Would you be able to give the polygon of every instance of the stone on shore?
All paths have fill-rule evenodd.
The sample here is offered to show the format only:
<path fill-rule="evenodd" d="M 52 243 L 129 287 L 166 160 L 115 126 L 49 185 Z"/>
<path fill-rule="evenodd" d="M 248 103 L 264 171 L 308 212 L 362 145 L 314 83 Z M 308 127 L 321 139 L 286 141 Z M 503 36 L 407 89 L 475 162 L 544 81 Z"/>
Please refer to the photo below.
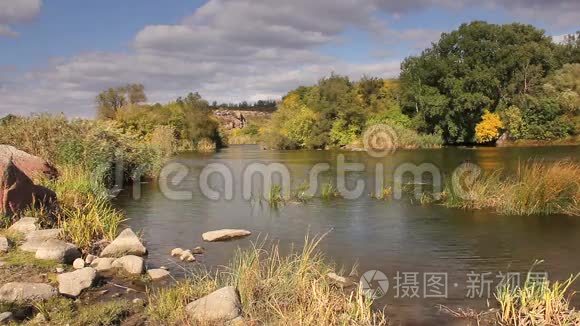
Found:
<path fill-rule="evenodd" d="M 9 242 L 7 238 L 3 236 L 0 236 L 0 252 L 5 253 L 9 250 L 10 246 L 9 247 Z"/>
<path fill-rule="evenodd" d="M 31 217 L 22 217 L 21 219 L 17 221 L 7 229 L 10 231 L 14 231 L 25 235 L 33 231 L 39 230 L 38 229 L 37 222 L 37 218 Z"/>
<path fill-rule="evenodd" d="M 112 269 L 113 268 L 112 264 L 115 259 L 116 258 L 96 258 L 90 263 L 91 267 L 95 268 L 96 271 L 101 272 L 107 271 Z"/>
<path fill-rule="evenodd" d="M 205 252 L 205 248 L 200 246 L 198 246 L 194 248 L 190 251 L 194 254 L 203 254 Z"/>
<path fill-rule="evenodd" d="M 184 250 L 180 256 L 180 260 L 183 261 L 192 262 L 196 260 L 196 259 L 193 254 L 192 254 L 190 250 Z"/>
<path fill-rule="evenodd" d="M 158 268 L 160 269 L 153 269 L 147 270 L 147 273 L 152 280 L 158 280 L 166 277 L 170 275 L 170 272 L 164 269 Z"/>
<path fill-rule="evenodd" d="M 175 257 L 176 256 L 181 256 L 181 254 L 182 254 L 184 250 L 181 248 L 175 248 L 171 250 L 171 256 Z"/>
<path fill-rule="evenodd" d="M 98 258 L 98 257 L 91 254 L 88 254 L 85 258 L 85 263 L 89 265 L 96 259 Z"/>
<path fill-rule="evenodd" d="M 42 246 L 45 241 L 52 239 L 58 239 L 62 232 L 62 229 L 46 229 L 42 230 L 38 230 L 32 231 L 27 234 L 25 238 L 25 242 L 20 246 L 20 250 L 31 252 L 35 252 Z"/>
<path fill-rule="evenodd" d="M 25 174 L 30 178 L 40 177 L 43 176 L 52 179 L 58 176 L 58 172 L 56 168 L 45 160 L 39 157 L 35 156 L 9 145 L 0 145 L 0 174 L 4 172 L 11 159 L 15 166 L 16 166 Z"/>
<path fill-rule="evenodd" d="M 13 322 L 13 316 L 12 312 L 8 311 L 0 314 L 0 324 L 9 324 L 12 320 Z"/>
<path fill-rule="evenodd" d="M 88 266 L 83 268 L 72 272 L 59 274 L 57 277 L 59 285 L 58 290 L 60 294 L 71 297 L 76 297 L 80 295 L 83 290 L 91 287 L 97 275 L 96 270 Z"/>
<path fill-rule="evenodd" d="M 136 255 L 140 256 L 144 255 L 148 252 L 135 233 L 129 228 L 127 228 L 120 233 L 115 240 L 105 247 L 101 253 L 100 257 L 118 257 L 126 255 Z"/>
<path fill-rule="evenodd" d="M 126 271 L 131 274 L 142 274 L 145 269 L 144 259 L 141 257 L 133 255 L 129 255 L 113 260 L 112 266 L 116 268 L 122 268 Z"/>
<path fill-rule="evenodd" d="M 73 268 L 77 269 L 81 269 L 85 267 L 85 262 L 82 258 L 78 258 L 73 261 Z"/>
<path fill-rule="evenodd" d="M 0 302 L 14 303 L 15 302 L 30 302 L 49 299 L 57 294 L 57 290 L 48 284 L 42 283 L 11 282 L 3 285 L 0 289 Z"/>
<path fill-rule="evenodd" d="M 330 279 L 339 285 L 343 287 L 347 287 L 355 285 L 355 283 L 350 279 L 346 277 L 340 276 L 337 274 L 333 272 L 331 272 L 326 275 L 330 278 Z"/>
<path fill-rule="evenodd" d="M 74 245 L 57 239 L 49 239 L 43 243 L 41 247 L 36 251 L 35 257 L 38 259 L 49 260 L 53 260 L 62 263 L 66 264 L 70 264 L 77 258 L 81 257 L 81 253 L 79 249 Z"/>
<path fill-rule="evenodd" d="M 208 242 L 219 241 L 223 241 L 243 237 L 251 235 L 251 231 L 240 229 L 223 229 L 219 230 L 216 230 L 203 233 L 202 236 L 203 240 Z"/>
<path fill-rule="evenodd" d="M 229 286 L 216 290 L 208 295 L 188 304 L 186 307 L 186 312 L 192 319 L 202 323 L 223 323 L 233 320 L 241 315 L 241 302 L 235 287 Z"/>

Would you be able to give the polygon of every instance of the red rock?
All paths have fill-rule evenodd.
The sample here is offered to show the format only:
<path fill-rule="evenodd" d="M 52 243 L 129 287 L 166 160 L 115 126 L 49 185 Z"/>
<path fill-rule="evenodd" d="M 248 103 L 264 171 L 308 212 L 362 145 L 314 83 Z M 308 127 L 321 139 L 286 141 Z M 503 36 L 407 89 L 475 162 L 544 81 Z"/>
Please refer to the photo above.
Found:
<path fill-rule="evenodd" d="M 42 158 L 29 154 L 12 146 L 6 145 L 0 145 L 0 175 L 4 170 L 11 159 L 16 166 L 25 174 L 30 178 L 33 178 L 41 176 L 45 176 L 52 179 L 58 177 L 58 172 L 55 167 Z"/>

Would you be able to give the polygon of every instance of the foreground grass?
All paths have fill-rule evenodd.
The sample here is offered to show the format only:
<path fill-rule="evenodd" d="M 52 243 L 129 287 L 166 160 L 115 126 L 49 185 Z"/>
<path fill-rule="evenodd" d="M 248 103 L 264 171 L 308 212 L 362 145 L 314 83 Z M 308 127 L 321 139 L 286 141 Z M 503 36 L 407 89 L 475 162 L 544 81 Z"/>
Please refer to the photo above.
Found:
<path fill-rule="evenodd" d="M 167 324 L 182 324 L 188 322 L 184 311 L 186 304 L 225 285 L 235 285 L 239 291 L 246 320 L 260 324 L 275 325 L 386 325 L 386 316 L 381 312 L 371 310 L 372 301 L 364 297 L 358 288 L 348 292 L 333 284 L 326 275 L 333 270 L 330 265 L 326 264 L 322 255 L 316 248 L 322 238 L 306 239 L 304 247 L 301 251 L 294 250 L 286 255 L 282 255 L 277 245 L 273 245 L 266 250 L 264 241 L 249 249 L 238 251 L 232 263 L 225 269 L 214 274 L 206 273 L 199 273 L 171 288 L 158 290 L 150 294 L 150 302 L 147 309 L 147 314 L 152 321 Z"/>
<path fill-rule="evenodd" d="M 82 326 L 96 326 L 119 325 L 122 320 L 137 309 L 137 306 L 126 300 L 115 300 L 104 302 L 94 302 L 89 305 L 77 304 L 72 300 L 61 297 L 57 297 L 37 304 L 35 307 L 38 313 L 42 315 L 43 320 L 39 322 L 32 321 L 27 323 L 29 325 L 59 325 Z"/>
<path fill-rule="evenodd" d="M 499 213 L 508 215 L 563 214 L 580 216 L 580 163 L 567 160 L 563 160 L 551 163 L 534 161 L 525 163 L 519 167 L 515 175 L 505 178 L 497 171 L 480 175 L 466 188 L 463 196 L 458 196 L 449 184 L 443 194 L 443 204 L 449 207 L 456 207 L 468 209 L 478 209 L 489 208 L 494 209 Z"/>
<path fill-rule="evenodd" d="M 35 253 L 27 252 L 19 250 L 11 250 L 1 256 L 2 261 L 9 266 L 33 266 L 48 270 L 54 270 L 54 268 L 60 265 L 58 262 L 51 260 L 44 260 L 35 258 Z"/>

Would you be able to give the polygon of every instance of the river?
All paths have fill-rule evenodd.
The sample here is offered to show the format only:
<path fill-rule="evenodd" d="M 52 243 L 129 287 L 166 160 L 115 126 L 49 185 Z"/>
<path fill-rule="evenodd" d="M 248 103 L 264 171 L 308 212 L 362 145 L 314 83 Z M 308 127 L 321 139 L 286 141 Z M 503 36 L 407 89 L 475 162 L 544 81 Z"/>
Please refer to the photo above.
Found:
<path fill-rule="evenodd" d="M 149 251 L 148 265 L 153 266 L 166 265 L 178 276 L 183 270 L 178 266 L 187 266 L 169 256 L 170 250 L 176 247 L 190 248 L 202 244 L 207 250 L 199 261 L 208 267 L 226 264 L 232 257 L 236 248 L 249 246 L 255 239 L 267 237 L 278 242 L 285 248 L 303 243 L 306 234 L 327 234 L 320 247 L 328 259 L 348 272 L 355 264 L 360 275 L 372 269 L 384 273 L 389 282 L 386 295 L 376 301 L 377 308 L 385 306 L 394 319 L 406 325 L 440 324 L 442 319 L 436 305 L 485 308 L 487 301 L 493 302 L 493 287 L 498 284 L 501 272 L 525 273 L 538 258 L 545 261 L 536 268 L 536 272 L 547 272 L 549 279 L 562 279 L 580 271 L 580 218 L 564 216 L 501 216 L 489 211 L 469 211 L 447 208 L 437 205 L 421 205 L 418 200 L 378 200 L 372 198 L 377 164 L 383 165 L 385 185 L 391 185 L 396 168 L 405 163 L 420 164 L 431 163 L 443 177 L 448 176 L 463 162 L 475 163 L 484 170 L 502 169 L 508 174 L 528 159 L 548 161 L 566 158 L 580 161 L 580 146 L 496 148 L 492 147 L 472 148 L 453 147 L 427 150 L 398 150 L 394 154 L 375 159 L 364 152 L 315 151 L 264 151 L 253 145 L 236 145 L 211 154 L 184 153 L 173 159 L 189 169 L 183 181 L 170 187 L 172 191 L 186 191 L 192 197 L 181 200 L 170 199 L 158 182 L 142 184 L 137 198 L 129 191 L 122 192 L 116 203 L 127 213 L 129 226 L 142 231 Z M 323 173 L 321 179 L 336 179 L 337 161 L 342 157 L 348 163 L 361 163 L 365 170 L 346 173 L 347 189 L 353 189 L 356 181 L 361 179 L 366 185 L 363 194 L 353 199 L 313 200 L 303 204 L 290 203 L 272 210 L 267 203 L 255 199 L 245 200 L 242 195 L 243 171 L 248 165 L 258 163 L 281 163 L 288 169 L 294 187 L 308 179 L 309 172 L 316 163 L 330 163 L 330 171 Z M 222 164 L 232 172 L 234 189 L 233 199 L 210 200 L 200 191 L 199 174 L 210 163 Z M 245 228 L 254 233 L 248 238 L 222 243 L 202 243 L 201 233 L 220 228 Z M 222 179 L 214 174 L 208 181 L 213 188 L 223 190 L 225 185 Z M 431 283 L 433 277 L 446 280 L 445 293 Z"/>

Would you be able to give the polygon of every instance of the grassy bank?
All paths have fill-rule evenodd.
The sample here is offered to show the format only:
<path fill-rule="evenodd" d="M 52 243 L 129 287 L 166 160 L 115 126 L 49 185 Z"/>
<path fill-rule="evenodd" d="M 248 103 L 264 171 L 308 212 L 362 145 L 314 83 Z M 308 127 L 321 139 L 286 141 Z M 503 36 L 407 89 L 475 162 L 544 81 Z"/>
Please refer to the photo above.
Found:
<path fill-rule="evenodd" d="M 520 165 L 515 174 L 508 176 L 503 176 L 500 170 L 487 173 L 483 173 L 472 182 L 464 186 L 461 197 L 453 188 L 449 181 L 443 195 L 443 204 L 447 206 L 468 209 L 495 209 L 498 213 L 508 215 L 563 214 L 580 216 L 580 163 L 567 160 L 562 160 L 555 162 L 531 161 Z"/>
<path fill-rule="evenodd" d="M 372 311 L 371 300 L 364 298 L 359 290 L 355 287 L 350 290 L 345 290 L 333 283 L 326 275 L 333 270 L 332 266 L 326 263 L 323 256 L 317 248 L 321 238 L 306 239 L 303 249 L 283 255 L 276 244 L 266 248 L 264 241 L 248 249 L 238 251 L 232 262 L 224 269 L 215 273 L 197 273 L 173 287 L 151 292 L 147 310 L 148 316 L 152 322 L 167 324 L 180 324 L 188 322 L 184 309 L 187 303 L 226 285 L 236 286 L 239 290 L 245 318 L 251 324 L 280 325 L 292 324 L 309 325 L 386 325 L 386 316 L 380 311 Z"/>

